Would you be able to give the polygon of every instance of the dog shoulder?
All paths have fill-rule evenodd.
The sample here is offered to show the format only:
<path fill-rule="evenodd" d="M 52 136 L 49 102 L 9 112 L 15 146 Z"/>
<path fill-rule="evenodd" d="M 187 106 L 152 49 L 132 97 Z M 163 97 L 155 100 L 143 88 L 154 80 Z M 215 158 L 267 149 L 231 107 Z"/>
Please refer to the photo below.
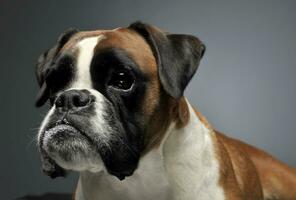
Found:
<path fill-rule="evenodd" d="M 237 140 L 230 138 L 219 132 L 215 130 L 211 124 L 207 120 L 197 109 L 194 109 L 196 115 L 206 128 L 211 131 L 211 135 L 215 148 L 215 152 L 219 163 L 220 173 L 220 184 L 223 188 L 225 193 L 226 199 L 239 199 L 243 198 L 254 199 L 263 199 L 262 189 L 257 171 L 254 165 L 249 156 L 242 147 L 241 147 L 243 143 Z"/>
<path fill-rule="evenodd" d="M 228 137 L 221 133 L 217 131 L 215 131 L 216 138 L 220 145 L 224 147 L 224 153 L 220 153 L 219 158 L 220 160 L 225 159 L 225 154 L 227 154 L 229 158 L 231 166 L 228 166 L 228 168 L 232 168 L 235 175 L 235 178 L 242 193 L 245 198 L 259 199 L 263 199 L 262 187 L 260 181 L 259 175 L 257 170 L 254 164 L 249 155 L 244 148 L 244 143 L 238 140 Z"/>

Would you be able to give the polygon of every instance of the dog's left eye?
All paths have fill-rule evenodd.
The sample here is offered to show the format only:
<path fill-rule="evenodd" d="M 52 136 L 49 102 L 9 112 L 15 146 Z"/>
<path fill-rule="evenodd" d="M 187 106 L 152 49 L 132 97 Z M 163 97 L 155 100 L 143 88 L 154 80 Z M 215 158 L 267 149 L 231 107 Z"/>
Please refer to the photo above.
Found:
<path fill-rule="evenodd" d="M 131 72 L 127 71 L 119 70 L 121 71 L 117 71 L 113 72 L 112 76 L 108 84 L 113 87 L 123 90 L 127 90 L 131 88 L 134 82 L 134 78 Z"/>

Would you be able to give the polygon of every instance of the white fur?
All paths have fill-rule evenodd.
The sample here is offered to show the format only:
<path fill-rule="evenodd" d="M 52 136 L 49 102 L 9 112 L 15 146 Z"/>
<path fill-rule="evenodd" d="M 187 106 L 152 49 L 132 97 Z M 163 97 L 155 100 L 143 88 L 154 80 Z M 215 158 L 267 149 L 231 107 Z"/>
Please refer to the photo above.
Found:
<path fill-rule="evenodd" d="M 219 164 L 217 159 L 215 156 L 214 148 L 210 132 L 196 115 L 192 107 L 187 103 L 189 105 L 190 119 L 188 125 L 180 129 L 171 128 L 163 146 L 163 151 L 164 163 L 170 183 L 171 183 L 174 199 L 175 200 L 193 200 L 197 199 L 206 200 L 220 200 L 224 199 L 223 189 L 218 185 L 219 177 Z"/>
<path fill-rule="evenodd" d="M 170 195 L 171 193 L 169 183 L 166 176 L 163 164 L 161 161 L 162 159 L 161 154 L 158 150 L 154 150 L 142 158 L 139 164 L 138 168 L 131 177 L 126 177 L 126 179 L 122 181 L 119 180 L 115 177 L 110 175 L 106 172 L 103 171 L 98 173 L 81 172 L 76 193 L 76 200 L 125 200 L 151 200 L 155 199 L 160 200 L 171 200 Z"/>
<path fill-rule="evenodd" d="M 95 46 L 102 40 L 106 38 L 103 34 L 99 36 L 86 38 L 82 40 L 76 45 L 79 50 L 79 55 L 77 61 L 77 68 L 75 80 L 71 86 L 70 89 L 86 89 L 92 93 L 96 98 L 95 104 L 96 116 L 91 119 L 90 120 L 94 127 L 94 129 L 103 134 L 107 132 L 109 127 L 104 123 L 103 115 L 106 104 L 105 103 L 106 99 L 105 98 L 101 93 L 96 90 L 92 89 L 92 85 L 90 73 L 90 69 L 91 61 L 93 57 L 94 51 Z M 105 139 L 106 135 L 100 135 L 104 137 Z"/>
<path fill-rule="evenodd" d="M 99 134 L 100 140 L 106 144 L 109 137 L 111 136 L 105 134 L 108 133 L 111 128 L 105 122 L 103 115 L 105 113 L 106 105 L 105 101 L 107 101 L 105 97 L 101 93 L 96 90 L 92 89 L 92 84 L 90 72 L 90 67 L 94 52 L 94 48 L 99 44 L 99 42 L 106 38 L 103 34 L 99 36 L 86 38 L 77 43 L 76 47 L 79 49 L 79 55 L 77 59 L 77 69 L 75 79 L 72 84 L 69 90 L 74 89 L 87 89 L 91 94 L 95 96 L 96 100 L 95 101 L 95 106 L 96 116 L 92 117 L 90 120 L 94 130 L 96 130 Z"/>
<path fill-rule="evenodd" d="M 68 88 L 64 89 L 64 91 L 72 90 L 74 89 L 79 90 L 84 89 L 89 91 L 96 98 L 95 103 L 95 109 L 96 115 L 90 119 L 92 125 L 92 129 L 96 131 L 102 135 L 97 136 L 103 141 L 108 140 L 108 136 L 103 134 L 108 133 L 109 128 L 104 119 L 103 115 L 105 112 L 106 102 L 105 104 L 106 99 L 101 93 L 93 89 L 92 86 L 90 72 L 90 67 L 91 61 L 93 57 L 94 51 L 95 46 L 99 44 L 99 42 L 105 38 L 104 34 L 99 36 L 86 38 L 78 42 L 75 47 L 79 51 L 77 59 L 77 66 L 75 69 L 75 74 L 74 79 Z M 50 156 L 62 167 L 66 169 L 74 170 L 79 171 L 83 171 L 87 170 L 93 172 L 103 171 L 103 165 L 102 161 L 95 150 L 91 151 L 88 151 L 88 156 L 76 154 L 72 162 L 65 161 L 59 157 L 58 153 L 50 153 Z M 56 108 L 53 106 L 48 113 L 44 119 L 39 130 L 38 137 L 38 142 L 40 145 L 40 136 L 44 131 L 45 126 L 49 121 Z M 51 136 L 50 134 L 44 134 L 44 149 L 47 150 L 46 146 Z M 85 146 L 85 150 L 89 149 L 86 143 L 80 142 L 81 147 Z M 64 93 L 61 90 L 58 95 Z"/>
<path fill-rule="evenodd" d="M 219 175 L 219 167 L 218 162 L 214 154 L 214 147 L 210 136 L 210 132 L 203 124 L 194 113 L 190 105 L 190 119 L 188 124 L 184 128 L 176 129 L 175 124 L 171 124 L 162 143 L 159 148 L 150 152 L 140 160 L 139 167 L 131 177 L 127 177 L 124 181 L 120 181 L 113 176 L 111 176 L 104 172 L 97 173 L 81 172 L 76 193 L 76 200 L 116 200 L 120 199 L 137 200 L 150 200 L 154 199 L 161 200 L 221 200 L 225 199 L 222 188 L 218 185 Z"/>
<path fill-rule="evenodd" d="M 73 89 L 90 89 L 92 88 L 91 84 L 90 69 L 90 65 L 93 55 L 94 48 L 98 43 L 101 40 L 105 38 L 102 34 L 101 36 L 86 38 L 80 41 L 76 46 L 77 47 L 79 51 L 79 55 L 77 59 L 77 66 L 75 75 L 75 79 L 72 83 L 70 88 L 68 88 L 68 90 Z M 53 106 L 49 111 L 42 122 L 38 133 L 38 143 L 40 140 L 40 136 L 49 120 L 51 116 L 54 112 L 55 110 L 55 106 Z"/>
<path fill-rule="evenodd" d="M 90 148 L 89 144 L 84 141 L 83 141 L 76 140 L 72 141 L 71 146 L 74 146 L 78 147 L 83 151 L 85 152 L 81 153 L 73 153 L 72 155 L 74 158 L 70 161 L 66 161 L 60 157 L 59 153 L 58 151 L 54 152 L 49 152 L 48 155 L 53 159 L 54 159 L 57 164 L 65 169 L 69 170 L 82 171 L 90 171 L 94 173 L 98 172 L 102 170 L 103 170 L 103 163 L 99 156 L 98 155 L 95 149 L 91 148 Z M 50 139 L 51 135 L 45 134 L 44 140 L 44 149 L 47 150 L 47 148 L 46 143 L 51 140 Z"/>
<path fill-rule="evenodd" d="M 127 177 L 124 181 L 120 181 L 116 178 L 101 170 L 103 165 L 95 169 L 93 167 L 98 164 L 98 161 L 92 157 L 85 162 L 80 161 L 81 165 L 76 167 L 68 163 L 59 162 L 63 168 L 81 170 L 76 195 L 76 200 L 116 200 L 120 199 L 135 200 L 148 200 L 152 199 L 163 200 L 225 200 L 223 190 L 218 184 L 219 176 L 219 167 L 218 162 L 214 154 L 214 147 L 209 131 L 195 114 L 188 102 L 189 107 L 190 117 L 189 123 L 183 128 L 177 129 L 174 124 L 171 124 L 160 147 L 150 152 L 141 159 L 138 168 L 131 177 Z M 104 96 L 96 90 L 92 89 L 90 73 L 90 65 L 93 55 L 94 47 L 105 37 L 103 36 L 84 38 L 76 45 L 79 50 L 76 75 L 73 82 L 67 90 L 74 89 L 88 89 L 96 98 L 96 115 L 91 120 L 93 128 L 103 135 L 98 136 L 104 140 L 108 140 L 109 136 L 102 133 L 107 133 L 110 128 L 104 121 L 103 115 L 107 104 Z M 39 133 L 38 141 L 45 126 L 54 112 L 55 107 L 53 106 L 42 123 Z"/>
<path fill-rule="evenodd" d="M 78 42 L 76 45 L 79 51 L 79 55 L 77 59 L 77 64 L 75 81 L 73 81 L 71 88 L 91 89 L 92 87 L 91 79 L 90 74 L 90 65 L 93 57 L 94 51 L 94 49 L 98 43 L 105 38 L 104 34 L 99 36 L 93 37 L 88 37 Z"/>

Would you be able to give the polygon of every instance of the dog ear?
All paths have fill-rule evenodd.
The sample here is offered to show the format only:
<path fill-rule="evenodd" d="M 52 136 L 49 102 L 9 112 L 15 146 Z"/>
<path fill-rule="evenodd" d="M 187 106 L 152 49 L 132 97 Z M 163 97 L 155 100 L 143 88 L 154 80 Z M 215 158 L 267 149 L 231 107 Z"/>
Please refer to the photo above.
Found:
<path fill-rule="evenodd" d="M 57 43 L 55 46 L 48 50 L 40 56 L 37 62 L 36 68 L 35 72 L 38 83 L 40 87 L 40 89 L 37 95 L 36 101 L 35 105 L 38 107 L 42 106 L 48 99 L 50 94 L 49 93 L 49 89 L 46 82 L 46 78 L 50 71 L 55 58 L 60 50 L 72 36 L 78 32 L 78 30 L 73 28 L 66 30 L 63 34 L 61 34 L 57 41 Z"/>
<path fill-rule="evenodd" d="M 134 30 L 142 36 L 150 46 L 157 61 L 159 77 L 162 85 L 165 91 L 170 95 L 176 99 L 180 99 L 183 95 L 184 90 L 195 73 L 198 67 L 200 61 L 204 54 L 205 50 L 205 46 L 197 37 L 189 35 L 179 34 L 172 34 L 164 32 L 153 26 L 139 22 L 137 22 L 130 25 L 129 28 Z"/>

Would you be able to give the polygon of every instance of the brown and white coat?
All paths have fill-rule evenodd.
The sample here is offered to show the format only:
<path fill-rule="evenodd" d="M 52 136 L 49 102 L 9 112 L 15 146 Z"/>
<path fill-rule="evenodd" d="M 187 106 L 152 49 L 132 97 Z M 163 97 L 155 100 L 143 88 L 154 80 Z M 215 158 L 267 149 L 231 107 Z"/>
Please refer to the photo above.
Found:
<path fill-rule="evenodd" d="M 206 120 L 188 101 L 182 94 L 194 74 L 205 51 L 205 47 L 199 39 L 191 35 L 172 34 L 164 32 L 153 26 L 137 22 L 126 28 L 82 32 L 75 30 L 68 31 L 59 38 L 58 44 L 41 56 L 38 62 L 36 74 L 41 88 L 37 100 L 37 106 L 43 105 L 49 98 L 52 102 L 50 110 L 43 121 L 38 134 L 38 143 L 42 158 L 44 172 L 52 177 L 64 175 L 66 170 L 73 170 L 81 172 L 74 198 L 78 200 L 114 200 L 118 199 L 141 200 L 157 199 L 162 200 L 194 200 L 275 199 L 296 199 L 296 174 L 295 170 L 276 160 L 264 152 L 239 141 L 225 136 L 214 129 Z"/>

